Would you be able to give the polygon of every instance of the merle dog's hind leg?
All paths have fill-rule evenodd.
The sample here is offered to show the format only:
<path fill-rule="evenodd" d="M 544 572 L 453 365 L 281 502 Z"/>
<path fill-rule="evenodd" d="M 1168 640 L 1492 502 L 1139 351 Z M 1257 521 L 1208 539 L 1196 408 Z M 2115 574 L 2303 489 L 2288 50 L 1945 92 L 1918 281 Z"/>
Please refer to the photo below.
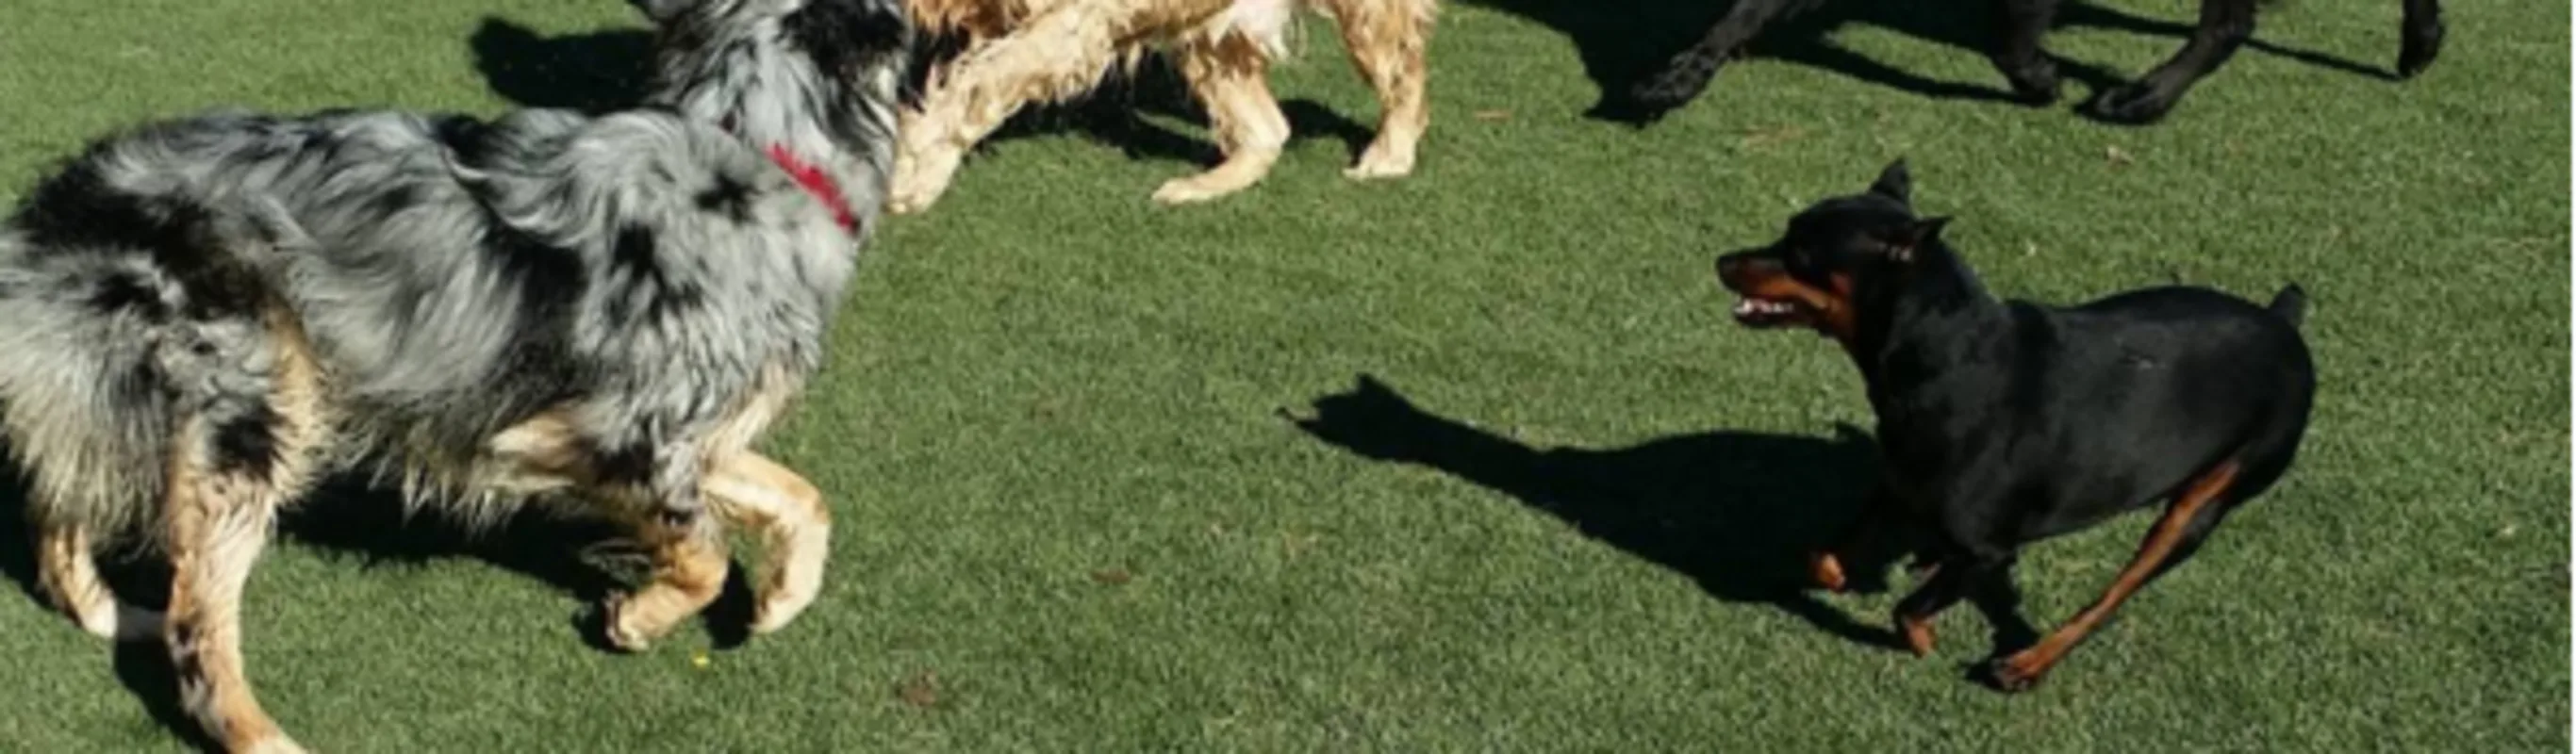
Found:
<path fill-rule="evenodd" d="M 101 576 L 94 549 L 95 543 L 87 527 L 76 522 L 32 521 L 38 530 L 37 563 L 40 585 L 50 601 L 91 635 L 113 640 L 130 640 L 158 636 L 162 614 L 121 601 Z"/>
<path fill-rule="evenodd" d="M 253 565 L 266 546 L 279 508 L 292 502 L 311 483 L 313 451 L 326 435 L 316 362 L 290 314 L 270 306 L 255 329 L 235 320 L 203 323 L 193 337 L 163 345 L 162 366 L 179 392 L 177 431 L 169 447 L 162 521 L 174 568 L 169 609 L 163 627 L 183 708 L 229 750 L 240 752 L 296 752 L 301 750 L 261 708 L 248 681 L 241 646 L 241 600 Z"/>

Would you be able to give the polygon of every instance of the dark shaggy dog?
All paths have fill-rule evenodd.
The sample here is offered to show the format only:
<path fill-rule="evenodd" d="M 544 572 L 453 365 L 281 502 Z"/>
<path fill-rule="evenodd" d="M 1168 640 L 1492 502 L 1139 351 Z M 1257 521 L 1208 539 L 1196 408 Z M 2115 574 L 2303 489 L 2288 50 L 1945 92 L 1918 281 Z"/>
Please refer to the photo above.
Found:
<path fill-rule="evenodd" d="M 645 108 L 593 118 L 566 111 L 530 110 L 495 118 L 342 110 L 297 117 L 221 114 L 155 123 L 98 142 L 37 186 L 0 231 L 0 387 L 8 441 L 30 478 L 44 589 L 87 630 L 107 636 L 161 633 L 174 659 L 184 707 L 231 750 L 296 750 L 253 697 L 239 648 L 238 599 L 277 514 L 323 477 L 361 468 L 400 484 L 413 504 L 488 523 L 529 501 L 558 502 L 630 523 L 655 563 L 651 582 L 607 605 L 607 639 L 635 649 L 709 604 L 726 578 L 725 526 L 749 526 L 769 539 L 772 562 L 758 592 L 754 631 L 780 628 L 811 602 L 821 581 L 828 517 L 815 487 L 749 448 L 822 362 L 823 339 L 881 203 L 894 145 L 894 104 L 910 32 L 897 0 L 638 0 L 659 27 L 656 90 Z M 98 578 L 93 545 L 128 538 L 165 547 L 176 571 L 166 618 L 122 606 Z"/>
<path fill-rule="evenodd" d="M 2010 572 L 2025 544 L 2091 526 L 2124 511 L 2169 501 L 2135 557 L 2096 602 L 2039 642 L 1989 665 L 1993 681 L 2006 691 L 2029 688 L 2139 589 L 2191 556 L 2229 513 L 2274 483 L 2292 464 L 2309 416 L 2315 380 L 2309 354 L 2298 329 L 2304 298 L 2293 285 L 2264 307 L 2206 288 L 2174 287 L 2137 290 L 2065 309 L 1993 298 L 1938 235 L 1945 218 L 1917 219 L 1910 205 L 1910 181 L 1902 162 L 1889 167 L 1867 193 L 1820 202 L 1791 219 L 1786 236 L 1769 246 L 1725 255 L 1716 264 L 1721 281 L 1744 298 L 1734 309 L 1737 320 L 1752 327 L 1811 326 L 1841 344 L 1859 367 L 1876 413 L 1884 473 L 1868 507 L 1840 545 L 1814 558 L 1814 576 L 1825 588 L 1840 589 L 1845 579 L 1839 556 L 1899 519 L 1914 522 L 1930 575 L 1894 612 L 1902 640 L 1919 655 L 1931 650 L 1931 618 L 1974 592 L 2007 609 L 2018 601 Z"/>
<path fill-rule="evenodd" d="M 2197 81 L 2216 70 L 2253 34 L 2258 0 L 2202 0 L 2198 25 L 2186 45 L 2164 64 L 2134 83 L 2099 94 L 2085 107 L 2088 113 L 2109 122 L 2146 123 L 2161 119 Z M 1736 4 L 1695 44 L 1673 57 L 1660 71 L 1638 83 L 1615 109 L 1628 119 L 1648 122 L 1699 97 L 1724 62 L 1738 53 L 1769 21 L 1827 0 L 1736 0 Z M 2061 0 L 1995 0 L 1997 43 L 1989 55 L 2021 101 L 2034 106 L 2052 104 L 2059 98 L 2060 80 L 2056 64 L 2041 44 Z M 2409 79 L 2433 64 L 2445 35 L 2438 0 L 2404 0 L 2402 45 L 2395 76 Z"/>

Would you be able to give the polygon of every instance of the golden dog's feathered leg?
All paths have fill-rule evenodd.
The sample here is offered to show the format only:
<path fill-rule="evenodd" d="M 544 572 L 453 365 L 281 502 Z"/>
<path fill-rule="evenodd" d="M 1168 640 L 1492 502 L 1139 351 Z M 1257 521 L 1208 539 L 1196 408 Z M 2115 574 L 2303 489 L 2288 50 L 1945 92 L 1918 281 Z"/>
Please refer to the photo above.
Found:
<path fill-rule="evenodd" d="M 1213 35 L 1202 35 L 1183 44 L 1176 55 L 1193 93 L 1210 116 L 1211 130 L 1224 156 L 1223 163 L 1201 174 L 1169 180 L 1153 194 L 1154 201 L 1172 204 L 1209 200 L 1247 188 L 1266 176 L 1290 137 L 1290 127 L 1267 83 L 1269 55 L 1260 37 L 1229 28 Z"/>
<path fill-rule="evenodd" d="M 1378 134 L 1354 166 L 1344 173 L 1355 180 L 1408 176 L 1415 164 L 1417 143 L 1430 125 L 1427 101 L 1427 45 L 1436 12 L 1434 0 L 1327 0 L 1354 63 L 1376 93 L 1382 108 Z"/>
<path fill-rule="evenodd" d="M 890 212 L 907 213 L 927 209 L 948 188 L 966 152 L 1030 101 L 1058 101 L 1083 94 L 1094 88 L 1120 54 L 1123 33 L 1136 25 L 1149 0 L 1117 2 L 1079 2 L 1063 4 L 1031 18 L 1005 36 L 976 43 L 947 66 L 943 76 L 923 96 L 920 113 L 900 136 L 902 145 L 888 205 Z"/>

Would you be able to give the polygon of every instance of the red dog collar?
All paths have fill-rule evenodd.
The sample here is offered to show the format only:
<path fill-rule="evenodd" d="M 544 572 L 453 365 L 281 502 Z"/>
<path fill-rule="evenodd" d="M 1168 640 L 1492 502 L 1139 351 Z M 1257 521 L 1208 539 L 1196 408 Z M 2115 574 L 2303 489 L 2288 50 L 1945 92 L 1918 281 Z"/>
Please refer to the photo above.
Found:
<path fill-rule="evenodd" d="M 846 205 L 843 192 L 835 180 L 817 167 L 798 158 L 782 144 L 772 144 L 766 151 L 769 157 L 784 170 L 808 193 L 831 209 L 837 222 L 845 232 L 856 234 L 856 221 Z"/>

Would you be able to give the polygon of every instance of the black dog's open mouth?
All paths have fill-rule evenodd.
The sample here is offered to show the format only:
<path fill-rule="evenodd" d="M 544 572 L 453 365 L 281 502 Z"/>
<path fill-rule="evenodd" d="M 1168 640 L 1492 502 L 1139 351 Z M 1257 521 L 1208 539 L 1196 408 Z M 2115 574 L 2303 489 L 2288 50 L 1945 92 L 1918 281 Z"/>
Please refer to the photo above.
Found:
<path fill-rule="evenodd" d="M 1805 321 L 1804 307 L 1797 302 L 1744 295 L 1731 310 L 1734 317 L 1741 325 L 1760 328 L 1789 326 Z"/>

